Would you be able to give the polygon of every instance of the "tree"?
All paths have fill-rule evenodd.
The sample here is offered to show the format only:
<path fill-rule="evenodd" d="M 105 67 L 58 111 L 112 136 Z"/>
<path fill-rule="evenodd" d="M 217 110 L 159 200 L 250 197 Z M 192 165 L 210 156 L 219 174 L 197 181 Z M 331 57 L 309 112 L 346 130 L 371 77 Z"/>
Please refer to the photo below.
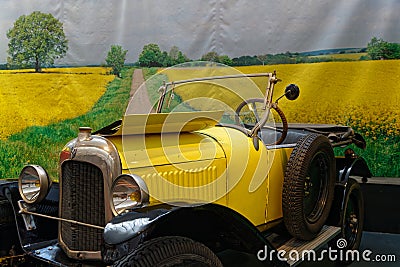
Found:
<path fill-rule="evenodd" d="M 219 62 L 219 57 L 218 53 L 211 51 L 213 52 L 209 52 L 205 54 L 201 57 L 201 60 L 204 61 Z"/>
<path fill-rule="evenodd" d="M 233 61 L 232 64 L 234 66 L 242 66 L 259 65 L 260 63 L 256 56 L 251 56 L 245 55 L 247 56 L 241 56 L 238 58 L 233 58 L 232 61 Z"/>
<path fill-rule="evenodd" d="M 220 55 L 216 52 L 212 51 L 203 55 L 201 58 L 202 61 L 208 61 L 213 62 L 220 63 L 230 66 L 234 65 L 233 64 L 233 62 L 231 58 L 228 57 L 230 56 L 224 55 Z"/>
<path fill-rule="evenodd" d="M 387 48 L 389 52 L 388 59 L 400 59 L 400 44 L 396 43 L 388 43 Z"/>
<path fill-rule="evenodd" d="M 165 67 L 173 65 L 172 60 L 166 51 L 163 51 L 160 56 L 158 61 L 161 66 Z"/>
<path fill-rule="evenodd" d="M 36 11 L 28 15 L 22 15 L 15 21 L 14 25 L 7 33 L 7 38 L 10 39 L 8 46 L 8 55 L 9 53 L 8 62 L 11 66 L 24 67 L 30 67 L 34 66 L 36 72 L 41 72 L 42 66 L 48 66 L 53 65 L 55 60 L 64 57 L 68 48 L 68 40 L 67 40 L 63 30 L 63 24 L 57 19 L 50 14 L 43 13 Z"/>
<path fill-rule="evenodd" d="M 190 61 L 190 60 L 186 55 L 181 52 L 177 46 L 173 46 L 168 54 L 171 61 L 171 65 L 174 65 L 184 63 Z"/>
<path fill-rule="evenodd" d="M 268 54 L 264 54 L 262 55 L 257 55 L 257 59 L 261 62 L 262 62 L 262 65 L 265 65 L 265 61 L 266 62 L 268 58 Z"/>
<path fill-rule="evenodd" d="M 223 64 L 225 65 L 232 66 L 233 62 L 231 58 L 228 58 L 230 57 L 226 55 L 222 55 L 218 57 L 218 62 Z"/>
<path fill-rule="evenodd" d="M 119 76 L 122 69 L 124 65 L 126 57 L 126 55 L 128 51 L 123 49 L 122 46 L 118 45 L 111 45 L 111 47 L 108 53 L 106 58 L 106 62 L 107 66 L 111 67 L 114 75 L 118 75 Z"/>
<path fill-rule="evenodd" d="M 139 62 L 140 66 L 147 67 L 160 67 L 162 66 L 162 62 L 163 56 L 161 51 L 158 45 L 153 43 L 151 43 L 144 46 L 142 51 L 140 55 L 139 56 Z"/>
<path fill-rule="evenodd" d="M 178 57 L 176 62 L 178 62 L 175 64 L 179 64 L 191 61 L 187 56 L 180 51 L 178 53 Z"/>
<path fill-rule="evenodd" d="M 172 46 L 169 52 L 169 57 L 172 59 L 170 60 L 174 60 L 174 61 L 178 59 L 179 53 L 180 51 L 178 47 L 177 46 L 173 46 L 173 48 Z"/>
<path fill-rule="evenodd" d="M 383 39 L 375 37 L 373 37 L 369 43 L 367 45 L 367 52 L 370 57 L 375 60 L 377 59 L 381 59 L 383 56 L 383 51 L 386 45 L 386 43 Z"/>
<path fill-rule="evenodd" d="M 391 43 L 387 42 L 380 38 L 374 37 L 373 37 L 367 46 L 367 52 L 370 58 L 375 60 L 378 59 L 396 59 L 400 58 L 400 45 L 396 43 Z"/>

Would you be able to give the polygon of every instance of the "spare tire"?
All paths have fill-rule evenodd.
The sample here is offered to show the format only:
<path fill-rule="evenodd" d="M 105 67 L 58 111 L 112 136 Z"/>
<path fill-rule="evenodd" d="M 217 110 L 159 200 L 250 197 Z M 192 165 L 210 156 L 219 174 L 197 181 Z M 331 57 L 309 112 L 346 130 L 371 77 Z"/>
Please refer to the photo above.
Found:
<path fill-rule="evenodd" d="M 295 237 L 304 240 L 311 240 L 317 236 L 327 219 L 333 201 L 336 172 L 335 159 L 333 149 L 328 138 L 322 135 L 314 134 L 310 134 L 302 137 L 297 143 L 292 152 L 288 161 L 285 173 L 282 198 L 283 219 L 288 232 Z"/>

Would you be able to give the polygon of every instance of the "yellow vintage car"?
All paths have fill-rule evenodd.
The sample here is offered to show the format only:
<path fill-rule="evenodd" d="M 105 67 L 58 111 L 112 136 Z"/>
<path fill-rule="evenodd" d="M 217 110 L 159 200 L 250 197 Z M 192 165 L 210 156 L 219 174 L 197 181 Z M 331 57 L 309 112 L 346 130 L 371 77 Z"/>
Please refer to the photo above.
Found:
<path fill-rule="evenodd" d="M 353 250 L 359 247 L 363 223 L 363 201 L 359 186 L 352 176 L 369 177 L 371 174 L 365 161 L 349 148 L 344 156 L 334 156 L 334 147 L 353 145 L 365 148 L 365 140 L 349 127 L 336 125 L 289 124 L 278 102 L 294 100 L 299 96 L 299 87 L 290 83 L 281 95 L 274 96 L 275 87 L 279 80 L 276 73 L 242 74 L 233 69 L 208 63 L 197 65 L 192 63 L 161 71 L 148 80 L 137 90 L 130 103 L 123 119 L 94 132 L 90 127 L 81 127 L 77 137 L 66 145 L 60 154 L 60 174 L 58 182 L 51 181 L 43 167 L 31 164 L 23 168 L 18 182 L 1 182 L 0 187 L 1 210 L 15 213 L 19 243 L 14 245 L 12 237 L 6 245 L 10 247 L 21 247 L 27 256 L 58 266 L 176 266 L 231 266 L 232 262 L 223 257 L 229 251 L 251 255 L 259 263 L 268 266 L 288 266 L 297 264 L 300 259 L 281 258 L 282 254 L 291 250 L 317 249 L 328 243 L 342 250 Z M 338 246 L 334 240 L 346 241 L 346 246 Z"/>

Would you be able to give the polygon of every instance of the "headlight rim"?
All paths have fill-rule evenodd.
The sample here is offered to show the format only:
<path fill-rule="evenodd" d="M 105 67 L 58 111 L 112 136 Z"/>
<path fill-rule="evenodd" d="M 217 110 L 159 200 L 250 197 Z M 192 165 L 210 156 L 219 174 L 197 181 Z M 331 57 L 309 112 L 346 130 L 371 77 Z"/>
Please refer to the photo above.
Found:
<path fill-rule="evenodd" d="M 30 164 L 23 167 L 20 173 L 18 180 L 18 187 L 19 193 L 21 197 L 24 201 L 25 202 L 29 204 L 33 204 L 41 202 L 47 195 L 50 189 L 52 183 L 50 178 L 47 172 L 42 166 Z M 35 171 L 39 180 L 40 185 L 39 190 L 39 194 L 35 197 L 31 199 L 27 198 L 22 189 L 22 182 L 23 176 L 27 168 L 33 168 Z"/>
<path fill-rule="evenodd" d="M 125 211 L 131 209 L 146 206 L 149 202 L 149 193 L 148 188 L 145 182 L 139 175 L 133 174 L 121 174 L 114 180 L 111 186 L 110 191 L 110 204 L 113 215 L 116 216 L 123 214 Z M 115 208 L 114 204 L 113 197 L 114 188 L 120 179 L 124 179 L 122 178 L 127 178 L 132 180 L 138 187 L 140 191 L 140 201 L 136 206 L 129 208 L 127 208 L 122 211 L 118 213 Z"/>

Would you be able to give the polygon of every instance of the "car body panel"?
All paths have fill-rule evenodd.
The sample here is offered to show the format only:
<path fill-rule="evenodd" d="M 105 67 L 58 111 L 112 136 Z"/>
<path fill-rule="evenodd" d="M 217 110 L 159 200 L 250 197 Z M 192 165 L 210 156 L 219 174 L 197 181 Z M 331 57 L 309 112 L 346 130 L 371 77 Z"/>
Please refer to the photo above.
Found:
<path fill-rule="evenodd" d="M 235 129 L 224 127 L 213 127 L 195 132 L 138 135 L 127 135 L 122 137 L 119 133 L 107 137 L 116 147 L 120 154 L 123 172 L 136 174 L 140 176 L 146 181 L 151 197 L 151 203 L 178 201 L 185 203 L 195 202 L 214 203 L 228 206 L 243 215 L 255 225 L 260 225 L 282 217 L 281 205 L 270 205 L 267 210 L 267 203 L 281 203 L 281 197 L 284 168 L 274 157 L 278 157 L 286 162 L 292 148 L 268 149 L 259 139 L 259 149 L 257 150 L 253 143 L 253 139 Z M 242 196 L 246 196 L 245 202 Z"/>
<path fill-rule="evenodd" d="M 162 202 L 167 203 L 174 202 L 184 206 L 215 202 L 224 205 L 227 203 L 225 194 L 226 190 L 226 175 L 225 170 L 226 162 L 224 158 L 220 159 L 197 161 L 193 162 L 153 166 L 137 169 L 123 170 L 128 173 L 133 173 L 140 176 L 146 183 L 150 194 L 150 205 Z"/>
<path fill-rule="evenodd" d="M 267 223 L 282 218 L 282 192 L 284 176 L 286 168 L 287 162 L 293 149 L 294 148 L 283 148 L 275 150 L 275 157 L 270 170 L 269 175 L 269 184 L 268 199 L 266 213 L 266 219 Z"/>
<path fill-rule="evenodd" d="M 225 158 L 225 154 L 222 148 L 214 140 L 207 136 L 195 132 L 193 133 L 181 133 L 155 134 L 143 135 L 113 136 L 107 137 L 116 146 L 121 158 L 122 168 L 125 169 L 141 168 L 151 166 L 157 166 L 187 162 L 199 161 L 222 158 Z"/>
<path fill-rule="evenodd" d="M 227 187 L 228 207 L 236 211 L 244 216 L 255 225 L 263 224 L 266 222 L 265 211 L 267 203 L 267 195 L 269 186 L 268 171 L 273 158 L 273 151 L 268 150 L 259 139 L 260 145 L 258 150 L 254 147 L 253 140 L 241 132 L 235 129 L 223 127 L 213 127 L 202 132 L 213 137 L 221 144 L 227 156 Z"/>

